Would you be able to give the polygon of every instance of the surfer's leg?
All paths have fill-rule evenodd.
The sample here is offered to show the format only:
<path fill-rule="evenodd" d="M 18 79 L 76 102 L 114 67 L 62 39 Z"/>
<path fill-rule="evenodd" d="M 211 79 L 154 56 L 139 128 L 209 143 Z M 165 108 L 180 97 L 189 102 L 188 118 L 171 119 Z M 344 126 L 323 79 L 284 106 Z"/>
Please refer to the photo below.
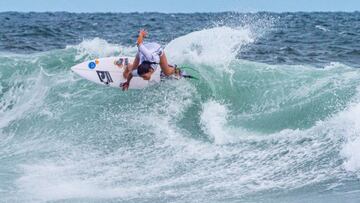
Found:
<path fill-rule="evenodd" d="M 126 78 L 127 78 L 130 72 L 135 69 L 139 66 L 140 59 L 139 58 L 139 54 L 136 54 L 135 58 L 132 64 L 130 62 L 123 73 L 123 77 Z"/>
<path fill-rule="evenodd" d="M 169 66 L 165 53 L 163 52 L 161 56 L 160 57 L 160 65 L 161 69 L 166 76 L 168 76 L 174 73 L 175 72 L 175 68 L 171 66 Z"/>

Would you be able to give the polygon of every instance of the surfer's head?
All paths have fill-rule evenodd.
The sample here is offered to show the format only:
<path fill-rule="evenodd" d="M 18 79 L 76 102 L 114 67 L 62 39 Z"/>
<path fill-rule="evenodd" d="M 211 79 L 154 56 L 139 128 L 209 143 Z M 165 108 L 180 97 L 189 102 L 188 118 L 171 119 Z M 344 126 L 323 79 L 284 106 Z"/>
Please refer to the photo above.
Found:
<path fill-rule="evenodd" d="M 154 71 L 154 70 L 151 66 L 151 64 L 147 63 L 143 63 L 138 66 L 137 71 L 138 75 L 144 79 L 145 80 L 150 80 L 151 76 Z"/>

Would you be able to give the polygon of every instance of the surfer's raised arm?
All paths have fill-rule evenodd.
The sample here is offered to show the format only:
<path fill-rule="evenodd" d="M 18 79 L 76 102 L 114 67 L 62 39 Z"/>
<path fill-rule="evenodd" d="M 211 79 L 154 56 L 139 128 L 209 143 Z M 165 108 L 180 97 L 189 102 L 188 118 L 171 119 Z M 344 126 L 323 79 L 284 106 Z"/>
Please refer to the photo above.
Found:
<path fill-rule="evenodd" d="M 130 82 L 135 72 L 135 75 L 138 75 L 135 70 L 138 68 L 140 60 L 139 57 L 139 53 L 138 53 L 137 53 L 133 63 L 128 65 L 125 70 L 123 74 L 124 78 L 128 79 L 127 80 L 125 83 L 121 84 L 122 90 L 127 90 L 129 87 Z M 139 47 L 139 51 L 140 53 L 140 46 L 144 48 L 141 48 L 148 53 L 150 52 L 145 48 L 145 47 L 143 44 L 143 38 L 146 37 L 147 33 L 144 29 L 141 29 L 139 33 L 137 41 L 137 46 Z"/>
<path fill-rule="evenodd" d="M 124 79 L 125 78 L 128 78 L 129 75 L 132 71 L 138 67 L 140 62 L 139 53 L 137 53 L 135 57 L 135 59 L 133 63 L 128 65 L 125 70 L 123 74 Z M 144 29 L 141 29 L 138 36 L 137 41 L 137 46 L 142 45 L 143 49 L 145 48 L 146 49 L 143 45 L 143 38 L 146 37 L 147 33 Z M 139 50 L 140 52 L 140 47 Z"/>

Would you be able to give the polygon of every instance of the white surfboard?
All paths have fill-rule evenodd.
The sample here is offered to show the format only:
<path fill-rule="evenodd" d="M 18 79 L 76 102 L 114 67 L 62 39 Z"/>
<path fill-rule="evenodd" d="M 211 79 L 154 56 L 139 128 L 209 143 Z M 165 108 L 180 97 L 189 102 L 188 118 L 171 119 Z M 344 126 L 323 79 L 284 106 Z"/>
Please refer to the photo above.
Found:
<path fill-rule="evenodd" d="M 95 83 L 117 88 L 122 88 L 119 86 L 127 80 L 123 77 L 123 73 L 127 64 L 133 62 L 134 58 L 132 57 L 108 57 L 106 58 L 101 58 L 88 61 L 81 63 L 71 67 L 71 70 L 80 76 L 86 79 Z M 148 81 L 144 80 L 140 77 L 133 77 L 129 85 L 129 89 L 141 89 L 160 82 L 160 68 L 157 69 L 152 75 L 151 79 Z"/>

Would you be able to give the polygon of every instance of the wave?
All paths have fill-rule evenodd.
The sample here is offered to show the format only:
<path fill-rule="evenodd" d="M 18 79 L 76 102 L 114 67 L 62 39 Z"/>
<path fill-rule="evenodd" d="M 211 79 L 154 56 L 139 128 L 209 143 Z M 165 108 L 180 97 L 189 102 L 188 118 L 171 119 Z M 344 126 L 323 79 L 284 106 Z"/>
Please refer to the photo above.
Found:
<path fill-rule="evenodd" d="M 15 190 L 0 184 L 0 193 L 19 194 L 6 197 L 10 201 L 26 201 L 89 200 L 93 198 L 140 201 L 151 199 L 155 201 L 191 201 L 195 195 L 199 201 L 216 201 L 234 197 L 238 199 L 255 198 L 258 193 L 271 194 L 281 191 L 295 191 L 307 185 L 320 185 L 327 190 L 342 182 L 349 181 L 354 173 L 358 174 L 360 163 L 357 150 L 360 132 L 359 108 L 360 73 L 358 69 L 339 63 L 332 63 L 322 68 L 316 68 L 309 65 L 273 65 L 237 59 L 238 52 L 258 39 L 255 32 L 247 28 L 216 27 L 191 33 L 171 41 L 165 50 L 171 62 L 196 68 L 201 76 L 201 81 L 168 81 L 145 90 L 124 92 L 117 89 L 102 87 L 79 78 L 70 71 L 69 67 L 90 58 L 117 55 L 134 55 L 137 48 L 108 43 L 104 39 L 97 38 L 61 49 L 29 55 L 0 54 L 0 99 L 0 138 L 1 153 L 2 170 L 10 172 L 17 166 L 16 174 L 12 177 Z"/>

